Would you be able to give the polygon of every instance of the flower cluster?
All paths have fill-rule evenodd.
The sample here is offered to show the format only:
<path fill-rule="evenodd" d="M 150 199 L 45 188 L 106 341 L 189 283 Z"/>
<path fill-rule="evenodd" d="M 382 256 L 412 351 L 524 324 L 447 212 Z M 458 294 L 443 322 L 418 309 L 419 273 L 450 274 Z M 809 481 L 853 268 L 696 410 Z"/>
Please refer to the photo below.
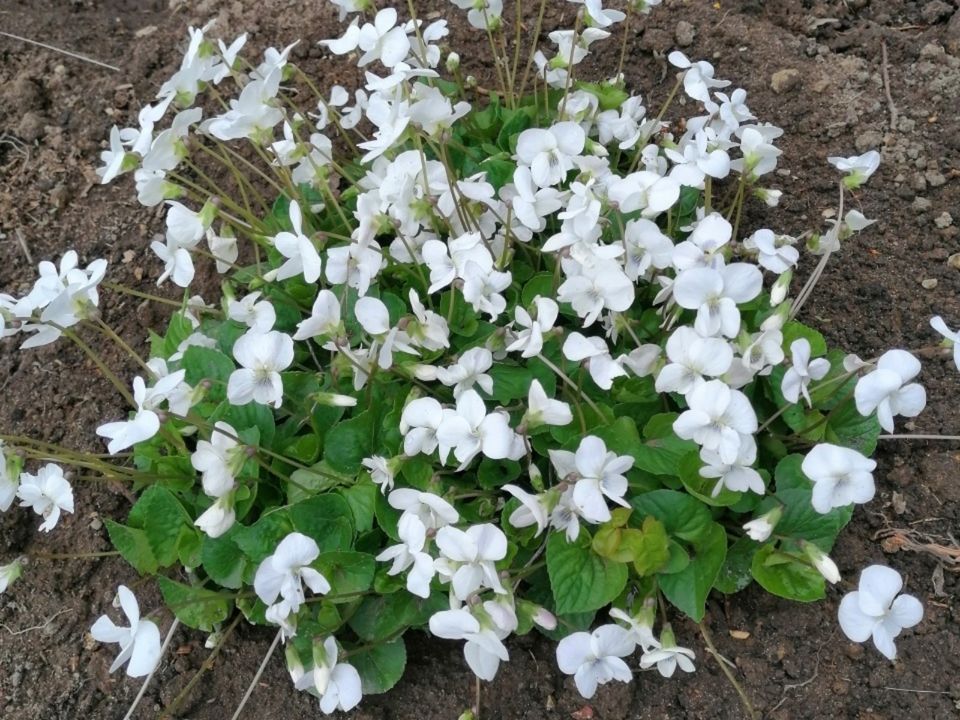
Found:
<path fill-rule="evenodd" d="M 483 90 L 460 74 L 460 56 L 444 52 L 447 21 L 403 20 L 395 9 L 336 0 L 347 25 L 341 36 L 319 42 L 331 55 L 355 57 L 366 78 L 363 88 L 319 90 L 283 49 L 268 48 L 259 64 L 241 58 L 245 35 L 227 45 L 194 28 L 181 66 L 131 128 L 114 128 L 99 173 L 104 183 L 132 171 L 141 204 L 165 207 L 166 238 L 150 245 L 164 267 L 158 281 L 190 288 L 203 255 L 225 276 L 219 308 L 193 296 L 151 342 L 151 354 L 129 392 L 130 415 L 97 427 L 126 479 L 149 478 L 126 522 L 107 526 L 116 548 L 143 574 L 183 565 L 185 577 L 157 576 L 165 600 L 182 623 L 212 632 L 233 612 L 278 629 L 294 685 L 318 696 L 323 712 L 354 708 L 364 693 L 387 691 L 403 672 L 405 629 L 423 626 L 439 637 L 463 642 L 465 660 L 479 679 L 491 680 L 509 657 L 506 638 L 538 628 L 558 639 L 557 663 L 588 699 L 604 682 L 631 680 L 630 655 L 665 677 L 694 670 L 694 651 L 677 644 L 667 608 L 701 621 L 710 590 L 733 594 L 754 581 L 775 595 L 803 601 L 818 600 L 841 575 L 827 553 L 854 508 L 875 496 L 873 449 L 900 417 L 916 418 L 926 403 L 917 357 L 899 348 L 867 361 L 829 349 L 822 335 L 796 319 L 829 258 L 872 221 L 842 206 L 878 169 L 879 153 L 829 160 L 841 172 L 837 218 L 805 243 L 820 263 L 798 293 L 790 285 L 802 253 L 798 237 L 740 226 L 746 202 L 776 206 L 782 193 L 766 184 L 779 163 L 781 129 L 754 117 L 744 91 L 717 77 L 713 65 L 672 52 L 676 86 L 656 114 L 617 76 L 595 84 L 578 77 L 592 44 L 610 37 L 626 14 L 594 0 L 580 0 L 575 28 L 549 33 L 552 49 L 532 53 L 529 72 L 498 59 L 498 91 Z M 33 332 L 25 348 L 98 324 L 96 291 L 106 263 L 79 270 L 73 253 L 57 268 L 45 262 L 35 289 L 21 300 L 0 296 L 4 333 Z M 894 657 L 893 638 L 923 613 L 885 568 L 869 568 L 839 610 L 844 632 Z M 118 595 L 132 627 L 119 629 L 104 617 L 92 628 L 95 639 L 119 644 L 130 675 L 142 675 L 160 660 L 158 632 L 123 586 Z M 73 499 L 57 465 L 30 476 L 8 461 L 0 478 L 0 510 L 17 494 L 52 526 Z M 502 2 L 454 2 L 492 40 L 503 31 Z M 682 91 L 700 113 L 672 125 L 671 100 Z M 238 189 L 225 193 L 204 167 L 212 158 Z M 938 316 L 931 324 L 957 350 L 958 338 Z M 626 11 L 643 14 L 658 2 L 633 0 Z M 590 630 L 596 613 L 607 608 L 613 622 Z"/>

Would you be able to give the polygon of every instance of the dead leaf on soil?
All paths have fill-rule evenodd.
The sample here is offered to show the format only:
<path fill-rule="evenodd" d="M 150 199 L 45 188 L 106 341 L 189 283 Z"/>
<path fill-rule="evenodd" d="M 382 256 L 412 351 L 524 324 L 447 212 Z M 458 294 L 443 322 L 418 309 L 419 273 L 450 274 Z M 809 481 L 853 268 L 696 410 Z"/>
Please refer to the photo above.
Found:
<path fill-rule="evenodd" d="M 874 536 L 874 540 L 880 539 L 883 551 L 890 554 L 903 550 L 931 555 L 937 558 L 949 569 L 955 571 L 960 571 L 960 547 L 952 537 L 947 541 L 951 544 L 944 544 L 945 538 L 930 536 L 908 529 L 893 528 L 878 532 Z"/>
<path fill-rule="evenodd" d="M 586 705 L 579 710 L 570 713 L 573 720 L 591 720 L 596 716 L 591 706 Z"/>
<path fill-rule="evenodd" d="M 739 640 L 745 640 L 750 638 L 751 634 L 749 631 L 741 630 L 730 630 L 729 633 L 732 638 Z"/>

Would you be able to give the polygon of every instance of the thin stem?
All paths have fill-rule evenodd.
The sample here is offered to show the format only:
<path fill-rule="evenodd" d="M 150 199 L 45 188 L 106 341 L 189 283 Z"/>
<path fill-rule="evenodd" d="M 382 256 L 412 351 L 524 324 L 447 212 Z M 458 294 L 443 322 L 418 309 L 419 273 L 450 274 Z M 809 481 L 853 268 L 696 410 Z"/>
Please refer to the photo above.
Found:
<path fill-rule="evenodd" d="M 583 392 L 579 385 L 568 376 L 555 364 L 540 353 L 537 357 L 561 378 L 571 389 L 575 390 L 600 417 L 603 417 L 603 413 L 593 400 Z"/>
<path fill-rule="evenodd" d="M 883 434 L 878 436 L 878 440 L 933 440 L 951 442 L 960 441 L 960 435 L 947 435 L 925 434 L 920 433 L 916 434 L 905 433 L 903 434 Z"/>
<path fill-rule="evenodd" d="M 137 404 L 132 395 L 126 387 L 112 370 L 110 370 L 100 358 L 98 354 L 82 341 L 74 332 L 64 329 L 62 334 L 72 341 L 91 359 L 101 372 L 114 386 L 128 404 L 132 407 L 136 407 Z"/>
<path fill-rule="evenodd" d="M 92 559 L 117 556 L 120 555 L 119 551 L 114 550 L 112 551 L 104 551 L 85 553 L 27 553 L 27 557 L 33 560 L 49 560 L 53 561 L 64 560 L 73 560 Z"/>
<path fill-rule="evenodd" d="M 159 658 L 162 658 L 169 646 L 174 634 L 180 623 L 181 622 L 175 617 L 161 647 L 156 667 L 148 674 L 141 687 L 132 704 L 122 720 L 131 720 L 134 712 L 145 694 L 146 690 L 159 666 Z"/>
<path fill-rule="evenodd" d="M 790 319 L 795 318 L 802 307 L 810 297 L 816 285 L 823 273 L 829 259 L 833 252 L 832 250 L 828 249 L 821 258 L 818 264 L 802 289 L 792 307 L 790 314 Z M 839 184 L 840 197 L 837 223 L 842 223 L 844 205 L 844 186 L 841 180 Z M 836 229 L 839 233 L 839 224 Z"/>
<path fill-rule="evenodd" d="M 537 49 L 537 42 L 541 32 L 547 3 L 547 0 L 540 0 L 540 5 L 534 30 L 531 36 L 531 45 L 520 86 L 518 96 L 522 98 L 526 87 L 530 71 L 534 64 L 534 60 Z"/>
<path fill-rule="evenodd" d="M 724 674 L 733 686 L 740 698 L 749 717 L 754 720 L 757 716 L 748 696 L 742 687 L 733 675 L 725 660 L 716 649 L 713 643 L 709 632 L 706 627 L 705 623 L 701 622 L 699 625 L 700 630 L 708 650 L 715 658 Z"/>
<path fill-rule="evenodd" d="M 244 707 L 246 705 L 276 648 L 283 636 L 283 630 L 280 630 L 275 637 L 260 665 L 252 681 L 248 687 L 238 707 L 230 720 L 238 720 Z"/>
<path fill-rule="evenodd" d="M 154 372 L 134 349 L 127 343 L 107 324 L 98 316 L 95 321 L 95 323 L 99 330 L 116 343 L 142 368 L 152 377 L 156 376 Z"/>
<path fill-rule="evenodd" d="M 177 713 L 181 704 L 192 691 L 203 675 L 212 668 L 214 662 L 227 641 L 242 618 L 243 614 L 238 612 L 235 618 L 221 637 L 216 645 L 199 669 L 180 693 L 175 698 L 161 717 L 165 719 L 173 718 Z"/>

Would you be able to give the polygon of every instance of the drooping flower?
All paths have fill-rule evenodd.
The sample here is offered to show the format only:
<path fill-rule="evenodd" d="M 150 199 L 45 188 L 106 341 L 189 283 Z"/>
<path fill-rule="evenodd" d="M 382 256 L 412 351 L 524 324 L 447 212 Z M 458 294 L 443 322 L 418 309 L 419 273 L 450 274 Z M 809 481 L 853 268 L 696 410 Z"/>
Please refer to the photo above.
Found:
<path fill-rule="evenodd" d="M 630 632 L 619 625 L 611 624 L 596 628 L 592 633 L 582 632 L 571 633 L 557 644 L 556 655 L 559 669 L 563 672 L 574 676 L 574 680 L 578 690 L 584 698 L 589 699 L 595 695 L 598 686 L 614 680 L 629 683 L 632 679 L 632 672 L 623 659 L 634 652 L 636 644 Z"/>
<path fill-rule="evenodd" d="M 888 432 L 894 432 L 894 416 L 899 415 L 906 417 L 917 417 L 926 405 L 926 391 L 920 383 L 909 383 L 920 371 L 922 365 L 915 357 L 905 350 L 893 349 L 885 353 L 879 358 L 875 370 L 860 378 L 855 388 L 854 396 L 858 412 L 864 416 L 868 416 L 875 411 L 880 425 Z"/>
<path fill-rule="evenodd" d="M 17 495 L 22 461 L 18 456 L 13 455 L 9 457 L 6 456 L 3 443 L 0 441 L 0 512 L 6 512 L 11 506 Z"/>
<path fill-rule="evenodd" d="M 159 629 L 153 621 L 140 618 L 139 605 L 133 593 L 125 585 L 119 585 L 117 592 L 120 605 L 130 624 L 129 628 L 118 626 L 104 614 L 91 627 L 90 633 L 97 642 L 119 643 L 121 651 L 109 669 L 111 673 L 129 660 L 126 674 L 131 677 L 142 677 L 151 673 L 158 665 L 161 655 L 161 646 Z"/>
<path fill-rule="evenodd" d="M 37 474 L 21 473 L 17 494 L 21 501 L 20 507 L 31 507 L 35 513 L 42 516 L 44 520 L 39 529 L 44 532 L 49 532 L 56 526 L 60 518 L 61 512 L 74 513 L 74 500 L 71 485 L 64 476 L 62 468 L 53 463 L 48 463 L 39 469 Z"/>
<path fill-rule="evenodd" d="M 431 616 L 429 623 L 430 632 L 438 637 L 446 639 L 465 640 L 464 652 L 465 658 L 470 668 L 479 679 L 489 681 L 493 680 L 499 667 L 500 662 L 509 660 L 509 654 L 488 614 L 483 613 L 485 621 L 482 625 L 479 619 L 466 608 L 438 612 Z"/>
<path fill-rule="evenodd" d="M 338 662 L 339 651 L 335 638 L 329 635 L 321 644 L 319 639 L 314 641 L 313 654 L 314 666 L 305 672 L 299 668 L 294 679 L 294 686 L 299 690 L 305 690 L 319 697 L 321 711 L 325 714 L 330 714 L 338 710 L 348 712 L 358 705 L 362 698 L 362 687 L 360 675 L 354 666 L 348 663 Z"/>
<path fill-rule="evenodd" d="M 136 405 L 136 413 L 131 420 L 111 422 L 101 425 L 96 430 L 96 434 L 109 440 L 107 448 L 110 454 L 115 454 L 138 443 L 152 438 L 160 428 L 160 418 L 156 411 L 162 402 L 169 399 L 185 379 L 185 370 L 180 370 L 159 378 L 152 388 L 147 388 L 142 377 L 136 376 L 133 381 L 133 398 Z"/>
<path fill-rule="evenodd" d="M 532 379 L 528 393 L 527 410 L 522 419 L 528 430 L 544 425 L 562 426 L 572 422 L 573 416 L 569 404 L 548 397 L 539 380 Z"/>
<path fill-rule="evenodd" d="M 205 494 L 217 499 L 235 487 L 235 478 L 242 467 L 245 457 L 245 448 L 236 440 L 237 432 L 231 425 L 223 421 L 216 421 L 210 440 L 198 440 L 196 450 L 191 456 L 191 465 L 202 474 L 202 483 Z"/>
<path fill-rule="evenodd" d="M 872 637 L 875 647 L 888 659 L 895 660 L 897 655 L 894 640 L 903 629 L 915 626 L 923 619 L 923 605 L 915 597 L 905 594 L 899 595 L 903 585 L 899 572 L 884 566 L 872 565 L 862 570 L 858 590 L 845 595 L 839 606 L 838 617 L 841 628 L 846 636 L 855 642 L 863 642 Z"/>
<path fill-rule="evenodd" d="M 827 158 L 828 162 L 842 172 L 847 173 L 843 183 L 850 189 L 855 189 L 864 184 L 879 166 L 881 158 L 880 153 L 875 150 L 871 150 L 859 156 L 844 157 L 838 156 L 831 156 Z"/>
<path fill-rule="evenodd" d="M 833 508 L 846 506 L 855 503 L 865 503 L 870 501 L 876 492 L 872 473 L 877 463 L 855 450 L 827 443 L 822 443 L 817 445 L 807 454 L 802 463 L 802 471 L 814 484 L 811 501 L 814 509 L 823 514 L 830 512 Z"/>
<path fill-rule="evenodd" d="M 935 316 L 930 321 L 931 327 L 939 333 L 945 338 L 944 343 L 952 347 L 953 351 L 953 359 L 956 366 L 960 371 L 960 332 L 950 330 L 941 316 Z"/>
<path fill-rule="evenodd" d="M 785 399 L 792 403 L 798 402 L 801 393 L 809 405 L 813 406 L 809 393 L 808 387 L 811 380 L 820 380 L 830 371 L 830 362 L 824 358 L 810 360 L 811 348 L 809 341 L 803 337 L 791 343 L 792 365 L 785 373 L 781 385 L 781 390 Z"/>
<path fill-rule="evenodd" d="M 771 535 L 773 531 L 783 514 L 783 506 L 777 505 L 766 513 L 744 524 L 743 528 L 751 539 L 758 542 L 765 542 Z"/>
<path fill-rule="evenodd" d="M 662 631 L 658 647 L 648 650 L 641 656 L 640 667 L 645 670 L 655 665 L 659 673 L 666 678 L 672 677 L 677 667 L 688 673 L 694 672 L 695 668 L 693 662 L 695 655 L 693 651 L 687 648 L 677 646 L 674 633 L 668 624 Z"/>
<path fill-rule="evenodd" d="M 273 239 L 274 247 L 287 259 L 280 267 L 265 274 L 264 279 L 269 280 L 282 280 L 301 275 L 307 283 L 315 283 L 321 275 L 322 263 L 318 251 L 311 240 L 303 233 L 302 222 L 302 214 L 299 204 L 296 200 L 291 200 L 289 207 L 289 217 L 293 232 L 284 231 L 277 234 Z"/>

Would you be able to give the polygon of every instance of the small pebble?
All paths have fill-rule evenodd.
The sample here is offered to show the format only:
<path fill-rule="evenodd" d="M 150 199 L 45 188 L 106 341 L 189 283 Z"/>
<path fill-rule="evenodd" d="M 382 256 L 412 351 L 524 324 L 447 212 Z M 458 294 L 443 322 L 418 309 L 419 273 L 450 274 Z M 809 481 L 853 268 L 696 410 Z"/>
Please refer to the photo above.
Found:
<path fill-rule="evenodd" d="M 921 281 L 921 285 L 924 289 L 929 290 L 935 289 L 938 284 L 938 280 L 935 278 L 926 278 Z"/>
<path fill-rule="evenodd" d="M 792 68 L 782 69 L 774 73 L 771 77 L 770 85 L 774 92 L 778 94 L 782 94 L 796 89 L 801 84 L 801 75 L 799 71 Z"/>
<path fill-rule="evenodd" d="M 935 218 L 934 222 L 937 227 L 941 229 L 947 228 L 953 224 L 953 217 L 947 212 L 945 211 Z"/>
<path fill-rule="evenodd" d="M 696 35 L 696 31 L 693 25 L 687 21 L 682 20 L 677 23 L 675 30 L 675 40 L 680 47 L 688 47 L 693 43 Z"/>

